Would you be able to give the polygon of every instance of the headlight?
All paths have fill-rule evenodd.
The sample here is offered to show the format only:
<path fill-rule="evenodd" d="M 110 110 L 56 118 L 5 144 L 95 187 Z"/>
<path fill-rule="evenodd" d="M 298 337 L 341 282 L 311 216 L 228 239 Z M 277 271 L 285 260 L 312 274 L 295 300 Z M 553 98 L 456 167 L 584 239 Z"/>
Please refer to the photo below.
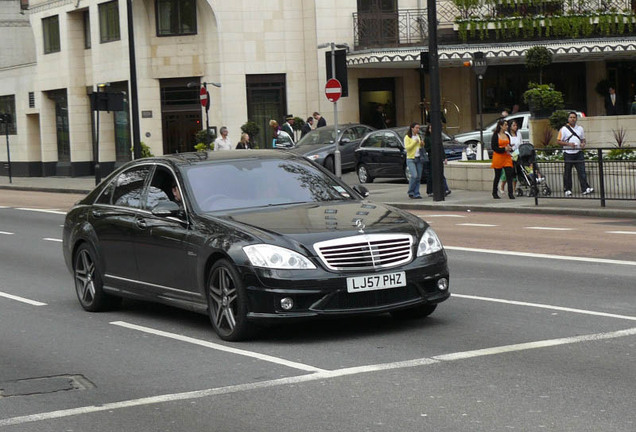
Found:
<path fill-rule="evenodd" d="M 314 154 L 306 156 L 307 159 L 315 161 L 316 160 L 320 158 L 320 155 L 318 154 Z"/>
<path fill-rule="evenodd" d="M 275 269 L 315 269 L 315 266 L 305 257 L 291 250 L 276 246 L 264 244 L 245 246 L 243 249 L 253 266 Z"/>
<path fill-rule="evenodd" d="M 425 232 L 422 237 L 419 243 L 418 247 L 417 256 L 422 256 L 434 253 L 439 251 L 443 249 L 442 244 L 437 235 L 430 226 Z"/>

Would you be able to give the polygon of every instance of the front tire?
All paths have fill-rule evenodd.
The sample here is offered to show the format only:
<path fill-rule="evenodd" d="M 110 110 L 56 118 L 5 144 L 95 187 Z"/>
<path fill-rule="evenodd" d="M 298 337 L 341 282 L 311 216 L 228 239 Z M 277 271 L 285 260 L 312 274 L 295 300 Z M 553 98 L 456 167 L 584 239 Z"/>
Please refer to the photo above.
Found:
<path fill-rule="evenodd" d="M 240 277 L 234 266 L 227 260 L 219 260 L 210 270 L 207 286 L 209 315 L 213 328 L 220 338 L 227 341 L 240 341 L 249 337 L 253 331 L 253 325 L 247 321 L 247 302 L 246 293 Z"/>
<path fill-rule="evenodd" d="M 327 157 L 324 162 L 324 167 L 332 173 L 335 174 L 335 167 L 334 158 L 332 157 Z"/>
<path fill-rule="evenodd" d="M 390 312 L 391 316 L 395 319 L 400 320 L 409 320 L 423 318 L 428 316 L 434 312 L 438 304 L 424 304 L 412 308 L 404 309 Z"/>
<path fill-rule="evenodd" d="M 73 262 L 73 270 L 76 293 L 81 306 L 86 310 L 92 312 L 104 311 L 120 302 L 121 298 L 108 295 L 103 290 L 103 278 L 96 259 L 97 255 L 93 247 L 85 243 L 78 248 L 75 254 Z"/>
<path fill-rule="evenodd" d="M 364 184 L 365 183 L 372 183 L 374 179 L 373 177 L 369 175 L 366 165 L 362 164 L 358 166 L 357 171 L 358 178 L 360 182 L 360 183 Z"/>

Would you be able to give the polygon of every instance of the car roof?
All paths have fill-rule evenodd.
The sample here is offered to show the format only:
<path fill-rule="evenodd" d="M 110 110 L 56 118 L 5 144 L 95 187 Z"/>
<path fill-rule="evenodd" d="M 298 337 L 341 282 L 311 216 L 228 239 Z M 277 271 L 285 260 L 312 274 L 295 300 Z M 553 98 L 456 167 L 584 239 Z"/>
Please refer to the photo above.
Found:
<path fill-rule="evenodd" d="M 208 163 L 216 161 L 232 160 L 252 158 L 253 159 L 303 159 L 303 158 L 291 153 L 282 150 L 264 149 L 266 150 L 254 149 L 247 150 L 249 151 L 241 150 L 197 152 L 176 153 L 139 159 L 133 162 L 136 164 L 164 162 L 169 162 L 177 166 L 183 166 Z"/>

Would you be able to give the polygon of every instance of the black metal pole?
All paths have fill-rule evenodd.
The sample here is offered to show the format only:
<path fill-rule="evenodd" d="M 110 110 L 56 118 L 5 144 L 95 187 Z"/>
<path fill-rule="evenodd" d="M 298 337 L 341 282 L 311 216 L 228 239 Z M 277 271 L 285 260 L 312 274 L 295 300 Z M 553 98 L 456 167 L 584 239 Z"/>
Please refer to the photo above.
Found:
<path fill-rule="evenodd" d="M 11 163 L 10 154 L 9 133 L 9 123 L 11 120 L 11 118 L 9 114 L 4 114 L 3 116 L 5 125 L 6 145 L 7 149 L 8 169 L 9 183 L 12 183 L 12 178 Z"/>
<path fill-rule="evenodd" d="M 478 77 L 478 102 L 479 118 L 480 140 L 481 145 L 479 150 L 482 152 L 476 159 L 480 161 L 483 157 L 483 152 L 486 147 L 483 138 L 483 120 L 482 97 L 482 87 L 483 75 L 479 74 Z"/>
<path fill-rule="evenodd" d="M 132 4 L 132 0 L 127 0 L 127 23 L 128 31 L 129 53 L 130 79 L 130 94 L 131 110 L 130 114 L 132 126 L 133 144 L 133 154 L 135 160 L 141 158 L 140 128 L 139 123 L 138 93 L 137 88 L 136 61 L 133 25 Z"/>
<path fill-rule="evenodd" d="M 99 150 L 99 134 L 100 114 L 99 116 L 101 99 L 100 87 L 98 84 L 97 88 L 97 92 L 95 100 L 96 102 L 96 115 L 95 138 L 95 148 L 94 152 L 95 166 L 95 185 L 99 184 L 101 180 Z"/>
<path fill-rule="evenodd" d="M 442 123 L 441 120 L 441 105 L 439 67 L 437 36 L 437 25 L 436 0 L 427 0 L 428 27 L 429 33 L 429 60 L 430 100 L 431 105 L 430 116 L 432 131 L 431 137 L 432 141 L 431 163 L 433 190 L 433 197 L 434 201 L 443 201 L 445 197 L 445 192 L 443 189 L 443 150 L 441 136 Z"/>

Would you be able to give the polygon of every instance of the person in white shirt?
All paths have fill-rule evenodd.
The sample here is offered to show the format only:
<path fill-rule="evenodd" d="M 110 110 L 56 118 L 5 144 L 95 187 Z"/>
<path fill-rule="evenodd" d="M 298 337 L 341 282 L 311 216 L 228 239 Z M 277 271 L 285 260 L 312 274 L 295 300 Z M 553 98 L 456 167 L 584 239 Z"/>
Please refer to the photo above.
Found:
<path fill-rule="evenodd" d="M 570 112 L 568 116 L 568 124 L 562 127 L 557 138 L 557 143 L 564 148 L 564 159 L 565 165 L 563 182 L 566 197 L 572 196 L 572 168 L 576 169 L 581 189 L 583 195 L 591 194 L 594 190 L 589 184 L 586 175 L 584 157 L 582 150 L 585 147 L 586 143 L 583 127 L 576 125 L 577 117 L 576 112 Z"/>
<path fill-rule="evenodd" d="M 227 127 L 223 126 L 220 130 L 221 136 L 215 139 L 214 144 L 214 151 L 223 150 L 232 150 L 233 146 L 228 136 L 228 131 Z"/>

